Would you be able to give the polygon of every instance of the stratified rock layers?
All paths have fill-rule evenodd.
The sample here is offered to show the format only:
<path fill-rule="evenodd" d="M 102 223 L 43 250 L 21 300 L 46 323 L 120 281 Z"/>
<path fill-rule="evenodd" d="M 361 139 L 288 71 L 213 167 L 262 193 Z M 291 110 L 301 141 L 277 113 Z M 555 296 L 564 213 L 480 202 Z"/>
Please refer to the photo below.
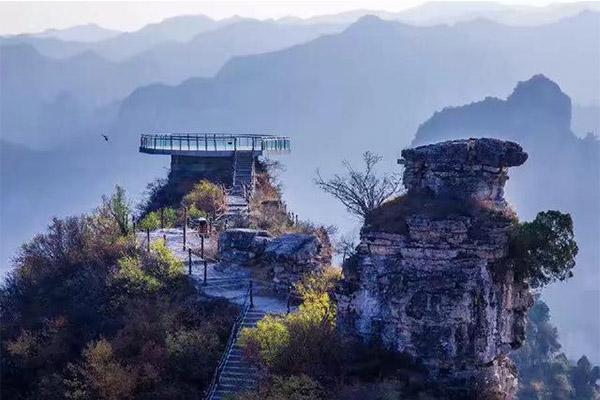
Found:
<path fill-rule="evenodd" d="M 404 181 L 408 196 L 424 193 L 436 202 L 452 201 L 463 204 L 465 209 L 481 207 L 478 212 L 456 213 L 456 207 L 442 208 L 433 214 L 417 206 L 403 216 L 404 227 L 395 233 L 374 230 L 365 225 L 356 254 L 344 267 L 344 280 L 337 293 L 339 326 L 344 333 L 355 336 L 364 341 L 379 341 L 389 349 L 411 354 L 426 366 L 433 381 L 449 387 L 460 397 L 511 399 L 518 388 L 515 370 L 505 354 L 520 345 L 524 338 L 526 313 L 532 302 L 527 284 L 516 282 L 511 271 L 501 267 L 508 250 L 508 234 L 512 221 L 506 215 L 509 209 L 503 197 L 503 186 L 507 178 L 507 167 L 521 165 L 528 157 L 518 144 L 490 139 L 471 139 L 439 143 L 403 151 Z"/>

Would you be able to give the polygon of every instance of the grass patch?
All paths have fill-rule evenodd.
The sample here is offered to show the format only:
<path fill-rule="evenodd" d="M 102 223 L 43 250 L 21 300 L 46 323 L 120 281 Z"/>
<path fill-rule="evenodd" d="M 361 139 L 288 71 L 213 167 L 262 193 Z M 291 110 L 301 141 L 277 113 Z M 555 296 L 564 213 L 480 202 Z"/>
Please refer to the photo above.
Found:
<path fill-rule="evenodd" d="M 453 216 L 465 216 L 478 219 L 483 218 L 516 222 L 516 216 L 511 210 L 501 211 L 491 208 L 490 204 L 474 201 L 466 201 L 462 199 L 447 197 L 439 197 L 428 191 L 410 191 L 404 194 L 384 203 L 367 216 L 363 230 L 367 232 L 383 232 L 401 234 L 408 234 L 407 216 L 422 215 L 432 219 L 441 219 Z"/>

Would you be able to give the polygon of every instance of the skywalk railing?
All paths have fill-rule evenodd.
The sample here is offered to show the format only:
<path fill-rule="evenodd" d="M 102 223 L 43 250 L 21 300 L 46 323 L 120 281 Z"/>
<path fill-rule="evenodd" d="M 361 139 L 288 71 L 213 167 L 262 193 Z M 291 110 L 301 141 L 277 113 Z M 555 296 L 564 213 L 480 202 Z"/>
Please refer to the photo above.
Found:
<path fill-rule="evenodd" d="M 238 151 L 290 152 L 290 137 L 268 135 L 236 134 L 197 133 L 199 134 L 145 134 L 141 135 L 140 144 L 140 152 L 177 152 L 182 151 L 203 152 Z"/>

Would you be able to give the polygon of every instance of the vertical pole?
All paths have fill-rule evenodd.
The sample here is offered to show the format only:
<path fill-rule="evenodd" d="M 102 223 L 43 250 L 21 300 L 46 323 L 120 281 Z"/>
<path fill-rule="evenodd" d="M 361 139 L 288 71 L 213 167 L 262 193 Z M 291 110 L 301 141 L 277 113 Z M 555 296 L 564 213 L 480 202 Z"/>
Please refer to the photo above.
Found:
<path fill-rule="evenodd" d="M 214 150 L 217 151 L 217 147 L 216 134 L 214 134 L 213 137 L 214 146 Z"/>
<path fill-rule="evenodd" d="M 205 260 L 203 260 L 203 282 L 205 286 L 207 283 L 207 261 Z"/>
<path fill-rule="evenodd" d="M 200 236 L 201 240 L 201 258 L 204 259 L 204 236 L 203 234 Z"/>
<path fill-rule="evenodd" d="M 188 271 L 190 276 L 192 273 L 192 253 L 191 249 L 192 248 L 188 249 Z"/>
<path fill-rule="evenodd" d="M 147 241 L 147 251 L 150 252 L 150 230 L 148 227 L 146 231 Z"/>
<path fill-rule="evenodd" d="M 183 233 L 183 250 L 187 249 L 186 248 L 186 244 L 187 226 L 187 207 L 184 207 L 184 214 Z"/>
<path fill-rule="evenodd" d="M 205 151 L 209 150 L 208 149 L 208 143 L 207 134 L 203 135 L 206 137 L 204 137 L 205 141 Z"/>
<path fill-rule="evenodd" d="M 253 284 L 252 280 L 250 280 L 249 291 L 250 303 L 250 307 L 252 308 L 254 307 L 253 296 Z"/>
<path fill-rule="evenodd" d="M 160 216 L 161 225 L 161 229 L 164 229 L 164 208 L 161 208 L 160 211 L 161 211 Z"/>
<path fill-rule="evenodd" d="M 295 216 L 295 225 L 298 225 L 299 219 L 297 213 Z"/>
<path fill-rule="evenodd" d="M 167 244 L 167 239 L 166 234 L 163 234 L 163 239 L 165 247 Z"/>

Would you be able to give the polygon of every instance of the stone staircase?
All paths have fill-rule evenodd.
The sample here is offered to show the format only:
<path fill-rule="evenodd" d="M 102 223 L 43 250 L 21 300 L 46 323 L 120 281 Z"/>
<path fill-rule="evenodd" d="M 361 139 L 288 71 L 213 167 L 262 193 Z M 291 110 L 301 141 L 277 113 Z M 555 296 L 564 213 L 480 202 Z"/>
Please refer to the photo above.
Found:
<path fill-rule="evenodd" d="M 240 196 L 244 198 L 247 190 L 253 190 L 254 154 L 250 151 L 237 151 L 234 156 L 234 161 L 233 182 L 231 194 L 235 196 Z"/>
<path fill-rule="evenodd" d="M 246 310 L 238 332 L 232 346 L 228 350 L 220 375 L 214 390 L 208 397 L 209 400 L 223 400 L 234 394 L 250 390 L 256 389 L 258 382 L 256 367 L 251 366 L 244 358 L 243 350 L 239 343 L 239 338 L 241 330 L 246 327 L 255 327 L 258 321 L 263 318 L 266 314 L 265 312 L 254 308 L 250 308 Z"/>
<path fill-rule="evenodd" d="M 250 274 L 231 274 L 233 275 L 228 275 L 208 277 L 206 281 L 206 284 L 202 284 L 202 288 L 206 291 L 225 291 L 230 290 L 243 289 L 248 287 L 248 282 L 250 278 Z"/>

